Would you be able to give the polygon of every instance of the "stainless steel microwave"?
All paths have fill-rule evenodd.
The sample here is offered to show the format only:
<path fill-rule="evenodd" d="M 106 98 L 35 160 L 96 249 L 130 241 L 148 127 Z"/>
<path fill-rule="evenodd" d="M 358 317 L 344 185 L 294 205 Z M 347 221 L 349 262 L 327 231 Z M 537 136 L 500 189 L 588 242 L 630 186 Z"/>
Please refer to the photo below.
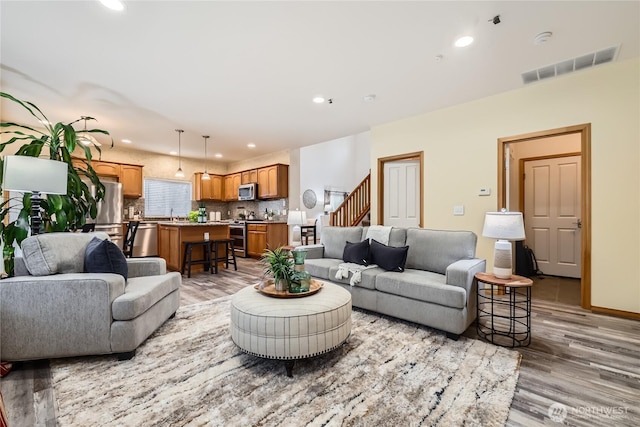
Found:
<path fill-rule="evenodd" d="M 242 201 L 245 200 L 255 200 L 257 197 L 257 183 L 250 183 L 248 184 L 243 184 L 238 187 L 238 200 Z"/>

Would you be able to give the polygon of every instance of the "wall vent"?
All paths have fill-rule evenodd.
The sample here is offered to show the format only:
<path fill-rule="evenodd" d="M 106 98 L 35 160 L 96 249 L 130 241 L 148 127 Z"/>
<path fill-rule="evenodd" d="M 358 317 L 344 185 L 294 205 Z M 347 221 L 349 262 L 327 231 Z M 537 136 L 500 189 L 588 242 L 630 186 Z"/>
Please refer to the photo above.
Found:
<path fill-rule="evenodd" d="M 524 84 L 530 83 L 557 76 L 569 73 L 613 61 L 617 56 L 619 46 L 608 48 L 550 65 L 526 72 L 522 73 L 522 79 Z"/>

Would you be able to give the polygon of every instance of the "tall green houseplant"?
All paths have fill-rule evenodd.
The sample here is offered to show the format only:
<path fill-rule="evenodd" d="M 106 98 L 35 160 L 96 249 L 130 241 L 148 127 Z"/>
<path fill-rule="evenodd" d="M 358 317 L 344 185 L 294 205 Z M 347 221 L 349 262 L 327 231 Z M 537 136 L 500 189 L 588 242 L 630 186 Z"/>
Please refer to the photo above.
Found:
<path fill-rule="evenodd" d="M 0 145 L 0 153 L 13 144 L 23 144 L 15 150 L 15 155 L 38 157 L 48 157 L 49 159 L 63 162 L 68 165 L 68 186 L 66 195 L 49 195 L 41 202 L 45 232 L 62 231 L 73 231 L 82 227 L 85 223 L 87 216 L 95 218 L 97 214 L 97 202 L 104 198 L 104 188 L 91 164 L 93 147 L 101 154 L 100 146 L 90 147 L 78 142 L 76 131 L 72 126 L 82 120 L 96 120 L 90 117 L 82 118 L 65 124 L 60 122 L 52 124 L 38 107 L 30 102 L 20 100 L 5 92 L 0 92 L 1 97 L 17 104 L 44 126 L 42 130 L 19 123 L 1 121 L 0 125 L 1 133 L 11 137 Z M 5 271 L 8 275 L 13 275 L 14 243 L 20 243 L 27 237 L 30 225 L 31 193 L 25 193 L 20 200 L 4 200 L 0 207 L 0 235 L 4 244 L 3 255 Z M 4 155 L 0 160 L 0 186 L 4 181 Z M 110 135 L 107 131 L 98 129 L 83 130 L 82 132 Z M 8 221 L 10 209 L 19 211 L 16 220 Z M 94 198 L 85 180 L 96 186 L 96 193 Z M 84 160 L 79 156 L 72 160 L 72 155 L 77 151 L 84 153 Z"/>

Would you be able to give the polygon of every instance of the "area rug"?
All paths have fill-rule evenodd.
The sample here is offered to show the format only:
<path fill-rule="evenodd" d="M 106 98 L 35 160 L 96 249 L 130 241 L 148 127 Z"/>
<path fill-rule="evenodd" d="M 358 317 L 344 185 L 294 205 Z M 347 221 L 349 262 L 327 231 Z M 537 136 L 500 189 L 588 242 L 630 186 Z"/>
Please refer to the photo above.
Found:
<path fill-rule="evenodd" d="M 292 378 L 286 377 L 284 362 L 264 359 L 244 354 L 231 341 L 229 331 L 229 298 L 183 307 L 139 348 L 135 357 L 128 361 L 117 361 L 114 355 L 53 360 L 51 364 L 59 426 L 410 426 L 505 425 L 518 377 L 520 354 L 473 339 L 448 340 L 442 333 L 410 323 L 358 310 L 353 310 L 351 335 L 345 344 L 329 354 L 295 362 Z"/>

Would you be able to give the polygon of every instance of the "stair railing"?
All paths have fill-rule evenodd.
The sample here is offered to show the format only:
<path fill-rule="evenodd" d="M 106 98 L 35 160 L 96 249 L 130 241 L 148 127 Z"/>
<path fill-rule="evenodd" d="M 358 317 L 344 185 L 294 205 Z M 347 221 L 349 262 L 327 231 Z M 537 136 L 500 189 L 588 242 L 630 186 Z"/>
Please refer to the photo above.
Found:
<path fill-rule="evenodd" d="M 334 212 L 330 213 L 330 224 L 333 226 L 354 226 L 360 223 L 370 211 L 370 173 L 362 181 L 347 197 L 339 207 Z"/>

